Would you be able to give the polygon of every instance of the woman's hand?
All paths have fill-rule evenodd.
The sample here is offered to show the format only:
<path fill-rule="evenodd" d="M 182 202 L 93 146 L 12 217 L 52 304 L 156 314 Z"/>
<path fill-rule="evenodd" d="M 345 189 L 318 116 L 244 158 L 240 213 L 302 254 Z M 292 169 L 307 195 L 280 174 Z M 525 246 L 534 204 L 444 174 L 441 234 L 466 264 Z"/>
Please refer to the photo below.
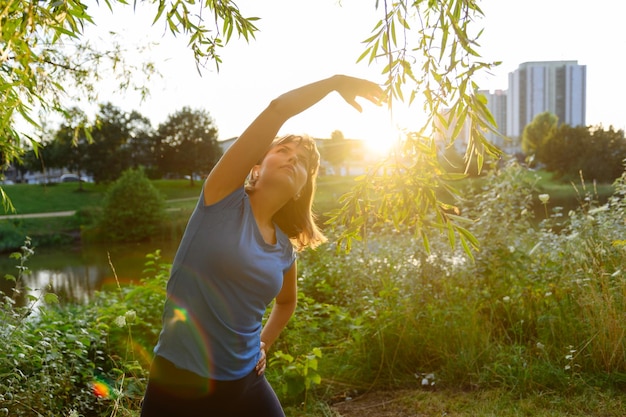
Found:
<path fill-rule="evenodd" d="M 378 106 L 387 101 L 383 89 L 376 83 L 363 79 L 342 75 L 337 75 L 334 77 L 336 83 L 335 90 L 341 95 L 344 100 L 358 111 L 362 113 L 362 106 L 356 101 L 356 97 L 362 97 L 368 100 Z"/>
<path fill-rule="evenodd" d="M 264 372 L 266 368 L 266 346 L 265 342 L 260 341 L 260 346 L 261 356 L 255 368 L 256 370 L 258 375 L 262 375 Z"/>

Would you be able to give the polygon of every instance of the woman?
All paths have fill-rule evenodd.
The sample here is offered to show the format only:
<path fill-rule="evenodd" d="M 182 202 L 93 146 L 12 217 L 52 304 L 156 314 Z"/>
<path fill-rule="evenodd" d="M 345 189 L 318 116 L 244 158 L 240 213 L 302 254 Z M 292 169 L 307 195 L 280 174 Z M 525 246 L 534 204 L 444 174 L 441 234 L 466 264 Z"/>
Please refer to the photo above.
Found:
<path fill-rule="evenodd" d="M 333 91 L 337 91 L 345 101 L 361 112 L 361 107 L 354 99 L 361 97 L 380 105 L 384 96 L 382 89 L 370 81 L 341 75 L 337 75 L 285 93 L 272 101 L 225 153 L 206 179 L 196 208 L 190 219 L 172 266 L 163 316 L 163 327 L 157 344 L 141 415 L 145 417 L 162 416 L 276 417 L 284 415 L 278 399 L 264 377 L 267 354 L 295 310 L 297 297 L 295 251 L 320 244 L 325 238 L 313 221 L 311 210 L 320 155 L 311 139 L 291 135 L 275 140 L 277 132 L 287 120 L 312 106 Z M 273 300 L 274 304 L 266 324 L 262 326 L 264 311 Z"/>

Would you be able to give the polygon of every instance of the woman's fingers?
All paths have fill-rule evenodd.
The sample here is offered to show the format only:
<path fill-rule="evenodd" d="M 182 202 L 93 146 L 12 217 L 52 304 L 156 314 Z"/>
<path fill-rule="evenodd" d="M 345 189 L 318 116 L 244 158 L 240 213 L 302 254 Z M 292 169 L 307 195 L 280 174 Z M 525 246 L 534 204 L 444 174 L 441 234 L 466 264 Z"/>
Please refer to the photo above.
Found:
<path fill-rule="evenodd" d="M 260 358 L 255 368 L 257 372 L 258 375 L 262 375 L 264 372 L 266 368 L 266 356 L 265 343 L 261 341 L 260 348 Z"/>
<path fill-rule="evenodd" d="M 337 90 L 344 100 L 358 111 L 362 113 L 362 106 L 356 101 L 356 97 L 363 97 L 374 104 L 379 106 L 386 101 L 386 96 L 382 88 L 376 83 L 363 79 L 345 76 L 344 75 L 341 85 Z"/>

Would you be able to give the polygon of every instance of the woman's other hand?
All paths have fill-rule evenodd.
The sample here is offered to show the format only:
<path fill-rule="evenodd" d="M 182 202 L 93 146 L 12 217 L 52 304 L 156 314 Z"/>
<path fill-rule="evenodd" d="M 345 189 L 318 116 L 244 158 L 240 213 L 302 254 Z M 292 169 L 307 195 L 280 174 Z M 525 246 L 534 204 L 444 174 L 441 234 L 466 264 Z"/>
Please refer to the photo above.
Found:
<path fill-rule="evenodd" d="M 260 351 L 261 355 L 259 360 L 255 368 L 257 372 L 258 375 L 262 375 L 265 371 L 266 367 L 266 346 L 264 342 L 260 342 Z"/>

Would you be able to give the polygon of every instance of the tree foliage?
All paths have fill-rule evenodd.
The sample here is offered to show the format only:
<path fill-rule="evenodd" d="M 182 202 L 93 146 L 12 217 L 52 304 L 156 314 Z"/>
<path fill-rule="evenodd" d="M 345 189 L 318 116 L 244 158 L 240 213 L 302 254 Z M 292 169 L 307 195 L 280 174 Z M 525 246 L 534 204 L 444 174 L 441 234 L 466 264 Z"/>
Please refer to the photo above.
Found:
<path fill-rule="evenodd" d="M 208 112 L 203 110 L 193 110 L 188 107 L 183 107 L 183 109 L 169 116 L 166 121 L 158 127 L 155 138 L 157 145 L 159 172 L 164 173 L 174 173 L 189 176 L 191 185 L 194 183 L 194 174 L 207 175 L 210 170 L 217 162 L 222 153 L 217 140 L 218 131 L 212 118 Z"/>
<path fill-rule="evenodd" d="M 371 62 L 382 59 L 388 62 L 382 72 L 387 76 L 386 88 L 390 97 L 389 104 L 392 108 L 394 101 L 404 101 L 421 106 L 427 118 L 421 129 L 407 134 L 397 153 L 372 169 L 353 191 L 344 196 L 344 205 L 332 218 L 344 232 L 338 240 L 349 248 L 351 239 L 365 239 L 369 229 L 391 225 L 397 229 L 412 230 L 416 236 L 421 236 L 428 250 L 428 235 L 434 231 L 446 232 L 453 247 L 459 241 L 469 256 L 478 243 L 462 224 L 467 220 L 457 216 L 455 208 L 440 199 L 441 194 L 451 193 L 456 196 L 456 190 L 450 186 L 450 180 L 458 177 L 447 173 L 439 164 L 435 141 L 439 138 L 449 145 L 455 141 L 465 125 L 469 124 L 468 143 L 464 157 L 467 164 L 475 157 L 478 171 L 482 169 L 485 157 L 498 157 L 501 151 L 486 139 L 485 132 L 495 130 L 495 120 L 487 108 L 485 97 L 475 93 L 480 87 L 472 80 L 475 75 L 498 64 L 483 62 L 478 51 L 478 39 L 482 31 L 473 25 L 484 15 L 477 2 L 470 0 L 455 0 L 420 2 L 391 2 L 384 0 L 375 3 L 385 11 L 384 18 L 375 24 L 370 37 L 364 41 L 367 47 L 358 60 Z"/>
<path fill-rule="evenodd" d="M 542 160 L 542 152 L 544 145 L 554 133 L 558 126 L 558 118 L 555 114 L 548 112 L 544 112 L 535 116 L 529 124 L 524 127 L 521 144 L 523 152 L 529 156 L 533 156 L 539 160 Z"/>
<path fill-rule="evenodd" d="M 615 179 L 619 178 L 624 170 L 624 162 L 626 158 L 626 139 L 623 130 L 616 130 L 611 126 L 606 130 L 601 127 L 581 126 L 573 127 L 563 123 L 546 139 L 538 150 L 540 157 L 540 162 L 544 163 L 547 170 L 555 173 L 557 177 L 571 180 L 579 178 L 581 174 L 585 179 L 605 183 L 612 183 Z"/>
<path fill-rule="evenodd" d="M 323 143 L 323 145 L 320 150 L 323 155 L 323 157 L 333 168 L 335 175 L 341 175 L 341 166 L 348 156 L 350 149 L 350 144 L 345 139 L 343 132 L 336 130 L 331 133 L 331 138 Z"/>

